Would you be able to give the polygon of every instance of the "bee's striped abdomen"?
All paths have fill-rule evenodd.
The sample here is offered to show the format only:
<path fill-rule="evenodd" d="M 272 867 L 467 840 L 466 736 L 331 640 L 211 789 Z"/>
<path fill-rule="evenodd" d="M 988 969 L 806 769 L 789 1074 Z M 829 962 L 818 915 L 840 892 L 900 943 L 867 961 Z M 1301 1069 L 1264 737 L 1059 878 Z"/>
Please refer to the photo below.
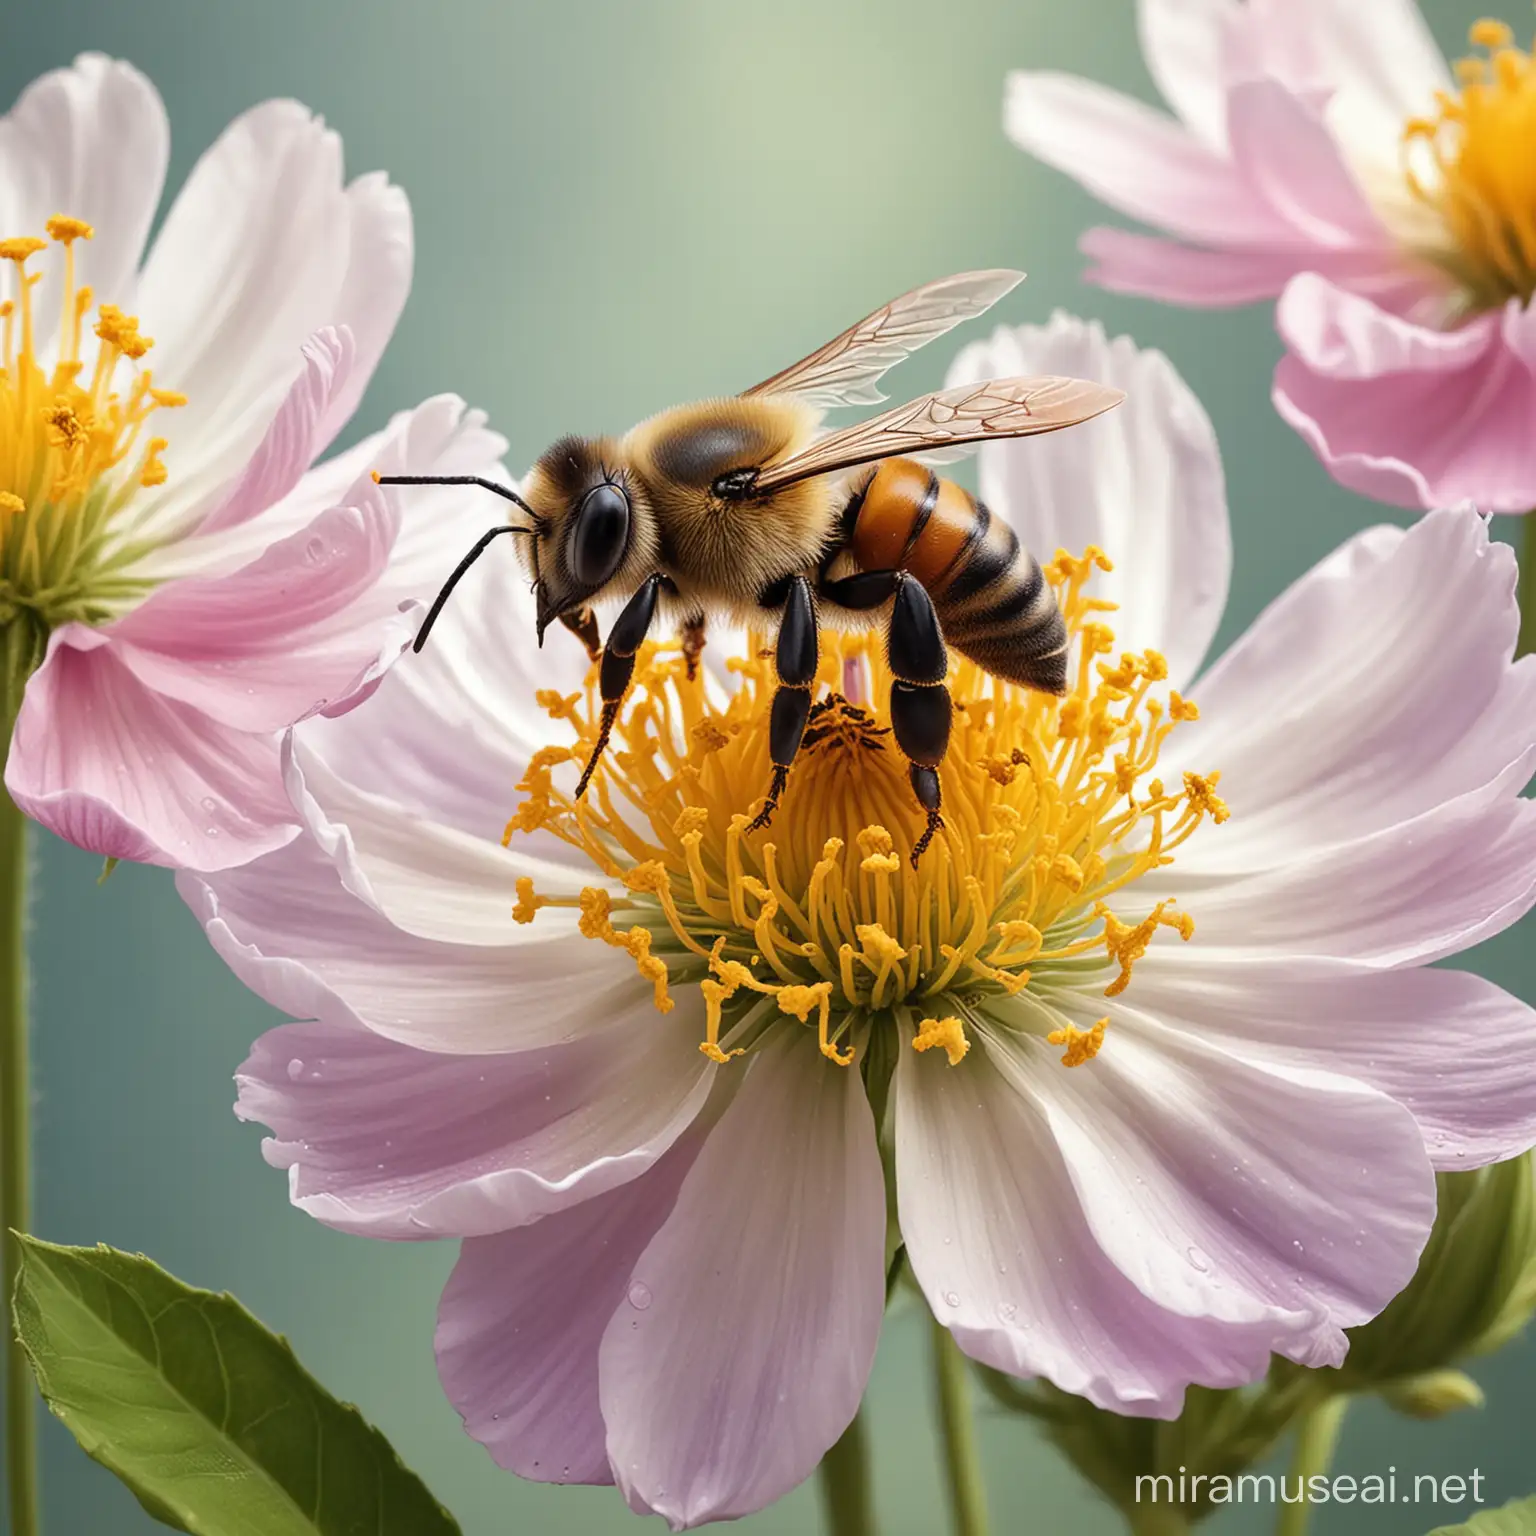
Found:
<path fill-rule="evenodd" d="M 1061 693 L 1066 685 L 1067 632 L 1053 594 L 1035 557 L 1021 547 L 1013 530 L 955 482 L 942 478 L 911 459 L 884 460 L 850 504 L 849 550 L 865 571 L 899 569 L 910 572 L 931 595 L 947 642 L 995 677 L 1046 692 Z"/>

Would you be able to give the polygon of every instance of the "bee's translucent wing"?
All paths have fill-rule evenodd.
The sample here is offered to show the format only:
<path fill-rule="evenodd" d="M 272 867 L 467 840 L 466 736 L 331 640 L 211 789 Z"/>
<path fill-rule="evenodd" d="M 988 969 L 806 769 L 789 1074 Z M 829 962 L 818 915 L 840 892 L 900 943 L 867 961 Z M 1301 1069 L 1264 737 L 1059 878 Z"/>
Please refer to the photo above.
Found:
<path fill-rule="evenodd" d="M 1125 398 L 1121 390 L 1069 377 L 1046 376 L 995 380 L 963 385 L 922 397 L 863 422 L 824 435 L 787 460 L 762 468 L 752 485 L 753 494 L 767 493 L 801 480 L 900 455 L 945 452 L 966 444 L 1045 433 L 1086 421 L 1112 408 Z"/>
<path fill-rule="evenodd" d="M 928 283 L 888 303 L 805 358 L 742 393 L 749 395 L 789 394 L 822 407 L 879 403 L 888 398 L 875 386 L 883 374 L 910 355 L 964 321 L 983 313 L 1025 278 L 1022 272 L 999 269 L 959 274 Z"/>

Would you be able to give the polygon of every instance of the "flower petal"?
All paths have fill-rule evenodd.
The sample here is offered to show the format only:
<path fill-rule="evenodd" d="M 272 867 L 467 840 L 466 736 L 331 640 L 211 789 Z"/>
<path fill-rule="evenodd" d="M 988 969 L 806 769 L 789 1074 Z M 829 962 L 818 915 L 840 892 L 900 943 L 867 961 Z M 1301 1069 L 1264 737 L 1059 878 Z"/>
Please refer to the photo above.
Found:
<path fill-rule="evenodd" d="M 1511 345 L 1523 322 L 1518 314 L 1481 317 L 1451 331 L 1432 330 L 1394 315 L 1314 274 L 1296 278 L 1283 294 L 1277 318 L 1291 350 L 1276 370 L 1273 401 L 1283 418 L 1302 435 L 1337 481 L 1351 489 L 1398 506 L 1435 507 L 1469 502 L 1487 512 L 1523 512 L 1536 504 L 1536 440 L 1526 428 L 1536 412 L 1536 346 L 1528 353 Z"/>
<path fill-rule="evenodd" d="M 1512 795 L 1529 780 L 1536 750 L 1536 659 L 1509 665 L 1518 625 L 1515 563 L 1507 546 L 1490 540 L 1483 520 L 1467 512 L 1431 512 L 1408 530 L 1359 535 L 1289 588 L 1220 659 L 1196 688 L 1202 719 L 1174 733 L 1158 766 L 1176 780 L 1182 770 L 1221 770 L 1220 791 L 1234 814 L 1220 829 L 1208 828 L 1185 844 L 1166 881 L 1294 864 L 1301 854 L 1378 832 L 1502 780 Z"/>
<path fill-rule="evenodd" d="M 1163 97 L 1205 145 L 1219 149 L 1226 143 L 1225 103 L 1221 89 L 1221 34 L 1237 9 L 1234 0 L 1138 0 L 1137 19 L 1142 51 L 1149 70 Z"/>
<path fill-rule="evenodd" d="M 515 1231 L 466 1240 L 439 1307 L 436 1346 L 438 1368 L 445 1393 L 463 1418 L 466 1431 L 488 1449 L 497 1464 L 529 1479 L 563 1483 L 612 1483 L 599 1395 L 599 1347 L 612 1318 L 624 1303 L 632 1268 L 669 1214 L 702 1142 L 703 1126 L 697 1126 L 680 1138 L 652 1169 L 628 1184 Z"/>
<path fill-rule="evenodd" d="M 1004 127 L 1014 142 L 1046 163 L 1070 175 L 1111 206 L 1136 219 L 1197 243 L 1245 247 L 1296 240 L 1294 231 L 1248 187 L 1228 160 L 1199 142 L 1180 124 L 1136 101 L 1090 81 L 1053 73 L 1017 72 L 1008 77 Z"/>
<path fill-rule="evenodd" d="M 1170 1027 L 1120 999 L 1061 999 L 1083 1024 L 1096 1014 L 1110 1017 L 1104 1047 L 1086 1068 L 1061 1068 L 1043 1041 L 1030 1041 L 1030 1070 L 1016 1077 L 1042 1107 L 1097 1241 L 1142 1293 L 1173 1312 L 1253 1325 L 1320 1308 L 1332 1330 L 1279 1346 L 1279 1352 L 1314 1363 L 1343 1351 L 1337 1332 L 1373 1317 L 1412 1276 L 1435 1211 L 1434 1181 L 1420 1131 L 1408 1111 L 1380 1093 L 1325 1071 L 1244 1060 L 1216 1044 Z"/>
<path fill-rule="evenodd" d="M 328 1225 L 362 1235 L 399 1239 L 478 1236 L 520 1227 L 627 1183 L 648 1170 L 698 1115 L 717 1069 L 697 1049 L 704 1030 L 703 1006 L 691 988 L 683 1007 L 659 1017 L 643 997 L 627 1018 L 575 1042 L 534 1052 L 473 1056 L 422 1051 L 355 1027 L 322 1023 L 291 1024 L 267 1032 L 237 1074 L 239 1118 L 264 1122 L 275 1134 L 262 1145 L 268 1163 L 288 1170 L 292 1203 Z"/>
<path fill-rule="evenodd" d="M 935 1316 L 972 1357 L 1017 1377 L 1045 1376 L 1059 1387 L 1115 1412 L 1168 1418 L 1178 1415 L 1188 1384 L 1235 1387 L 1263 1375 L 1273 1347 L 1317 1324 L 1313 1310 L 1278 1311 L 1273 1322 L 1243 1325 L 1175 1315 L 1144 1296 L 1111 1262 L 1089 1229 L 1067 1167 L 1038 1106 L 1008 1078 L 1010 1046 L 979 1030 L 981 1045 L 953 1070 L 936 1052 L 925 1058 L 903 1049 L 897 1067 L 896 1159 L 901 1228 L 909 1259 Z"/>
<path fill-rule="evenodd" d="M 884 1307 L 885 1188 L 871 1114 L 859 1074 L 829 1065 L 806 1030 L 788 1025 L 755 1055 L 745 1080 L 684 1182 L 676 1206 L 633 1270 L 628 1296 L 606 1330 L 600 1353 L 600 1397 L 614 1473 L 633 1509 L 663 1514 L 674 1530 L 747 1514 L 765 1506 L 807 1477 L 855 1415 L 871 1367 Z M 743 1170 L 752 1170 L 750 1198 L 743 1198 Z"/>
<path fill-rule="evenodd" d="M 69 68 L 52 71 L 31 82 L 0 126 L 0 226 L 7 234 L 42 236 L 47 218 L 61 212 L 94 225 L 94 238 L 76 245 L 76 278 L 103 299 L 127 308 L 133 305 L 137 264 L 162 192 L 169 151 L 169 128 L 163 104 L 150 81 L 130 64 L 85 52 Z M 62 264 L 50 265 L 34 296 L 39 346 L 46 346 L 55 334 L 60 309 Z"/>
<path fill-rule="evenodd" d="M 1137 1007 L 1242 1054 L 1299 1067 L 1326 1062 L 1330 1070 L 1360 1081 L 1405 1105 L 1417 1119 L 1432 1161 L 1437 1169 L 1452 1171 L 1515 1157 L 1536 1143 L 1536 1011 L 1490 982 L 1472 974 L 1432 968 L 1366 974 L 1312 973 L 1281 961 L 1257 961 L 1239 966 L 1189 966 L 1172 951 L 1152 952 L 1137 967 L 1133 990 Z"/>
<path fill-rule="evenodd" d="M 555 939 L 543 938 L 545 915 L 533 927 L 515 926 L 505 947 L 439 942 L 405 933 L 347 890 L 317 843 L 302 837 L 277 853 L 209 880 L 183 876 L 177 886 L 218 953 L 252 991 L 291 1015 L 368 1028 L 392 1040 L 428 1051 L 474 1055 L 544 1049 L 602 1029 L 651 995 L 626 957 L 594 952 L 594 945 L 569 932 Z"/>
<path fill-rule="evenodd" d="M 203 870 L 225 869 L 282 846 L 297 833 L 296 817 L 283 792 L 274 740 L 236 731 L 142 684 L 122 661 L 107 632 L 70 623 L 53 632 L 45 660 L 27 684 L 6 767 L 6 785 L 21 810 L 68 841 L 104 856 Z"/>
<path fill-rule="evenodd" d="M 1277 297 L 1297 270 L 1297 256 L 1290 251 L 1209 251 L 1158 238 L 1102 226 L 1085 232 L 1079 247 L 1094 264 L 1084 273 L 1085 279 L 1113 291 L 1198 307 L 1231 307 Z"/>
<path fill-rule="evenodd" d="M 1166 654 L 1173 680 L 1180 685 L 1195 672 L 1221 619 L 1231 570 L 1231 542 L 1220 453 L 1210 421 L 1196 397 L 1162 353 L 1138 349 L 1128 337 L 1107 339 L 1101 325 L 1057 313 L 1046 327 L 1002 328 L 961 352 L 950 372 L 950 383 L 1021 374 L 1061 372 L 1125 389 L 1128 399 L 1116 410 L 1073 431 L 1031 441 L 985 444 L 980 453 L 982 497 L 1013 524 L 1025 545 L 1046 561 L 1061 547 L 1078 554 L 1093 543 L 1108 552 L 1117 569 L 1094 579 L 1093 594 L 1120 604 L 1113 621 L 1118 643 L 1128 649 L 1158 648 Z"/>

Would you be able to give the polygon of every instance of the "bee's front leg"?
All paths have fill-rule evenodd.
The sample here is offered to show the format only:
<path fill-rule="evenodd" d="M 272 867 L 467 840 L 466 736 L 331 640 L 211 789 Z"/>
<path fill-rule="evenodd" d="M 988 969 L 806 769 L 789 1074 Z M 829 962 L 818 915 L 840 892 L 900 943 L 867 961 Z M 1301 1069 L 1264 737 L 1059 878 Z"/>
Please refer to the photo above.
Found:
<path fill-rule="evenodd" d="M 702 613 L 689 618 L 684 624 L 682 631 L 682 650 L 685 661 L 687 678 L 690 682 L 696 679 L 700 657 L 706 644 L 706 618 Z"/>
<path fill-rule="evenodd" d="M 602 711 L 598 738 L 576 790 L 577 800 L 583 796 L 607 745 L 621 705 L 634 674 L 636 654 L 644 641 L 654 617 L 658 594 L 669 580 L 658 572 L 647 578 L 636 591 L 616 618 L 601 656 L 599 683 Z"/>
<path fill-rule="evenodd" d="M 946 684 L 948 661 L 940 624 L 929 594 L 917 580 L 902 572 L 898 578 L 887 634 L 887 658 L 893 677 L 890 701 L 892 728 L 898 745 L 909 761 L 909 777 L 915 796 L 927 816 L 927 825 L 911 852 L 914 867 L 944 823 L 941 816 L 941 789 L 937 769 L 948 747 L 953 705 Z"/>
<path fill-rule="evenodd" d="M 796 575 L 788 580 L 775 652 L 779 685 L 773 699 L 770 719 L 769 742 L 773 773 L 770 789 L 760 812 L 747 830 L 768 826 L 787 782 L 787 775 L 800 746 L 810 711 L 812 689 L 819 659 L 819 640 L 811 583 L 805 575 Z M 769 606 L 766 592 L 761 600 Z"/>
<path fill-rule="evenodd" d="M 603 648 L 596 617 L 591 608 L 584 604 L 559 615 L 561 623 L 583 643 L 590 661 L 595 662 L 601 658 Z"/>

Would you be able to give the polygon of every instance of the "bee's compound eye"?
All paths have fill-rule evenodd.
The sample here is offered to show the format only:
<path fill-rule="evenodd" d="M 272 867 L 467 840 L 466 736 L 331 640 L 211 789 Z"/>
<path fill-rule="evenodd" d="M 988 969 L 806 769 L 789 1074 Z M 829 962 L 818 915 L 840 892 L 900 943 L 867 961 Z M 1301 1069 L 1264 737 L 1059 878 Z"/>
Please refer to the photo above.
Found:
<path fill-rule="evenodd" d="M 628 543 L 630 519 L 630 503 L 626 493 L 620 485 L 604 483 L 587 492 L 579 506 L 574 519 L 568 547 L 568 563 L 572 575 L 583 588 L 596 588 L 610 580 L 622 562 Z"/>

